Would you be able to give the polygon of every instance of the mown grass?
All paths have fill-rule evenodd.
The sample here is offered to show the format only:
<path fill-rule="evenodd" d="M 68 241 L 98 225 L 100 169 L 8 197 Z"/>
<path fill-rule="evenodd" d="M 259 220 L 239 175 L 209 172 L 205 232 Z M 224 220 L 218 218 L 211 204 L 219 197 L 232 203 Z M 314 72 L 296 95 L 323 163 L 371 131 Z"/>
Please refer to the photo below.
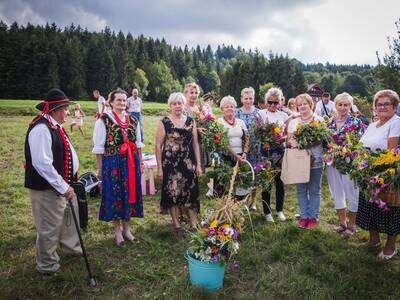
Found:
<path fill-rule="evenodd" d="M 313 231 L 297 230 L 294 216 L 298 211 L 294 187 L 288 187 L 285 208 L 289 220 L 284 223 L 266 224 L 259 210 L 252 215 L 254 226 L 254 237 L 250 225 L 241 237 L 241 249 L 238 259 L 241 269 L 236 273 L 227 268 L 223 290 L 209 294 L 189 286 L 187 264 L 184 255 L 187 246 L 185 242 L 177 243 L 172 234 L 169 217 L 158 214 L 159 195 L 144 198 L 145 219 L 131 221 L 140 243 L 119 248 L 114 245 L 112 225 L 97 220 L 99 198 L 89 198 L 90 214 L 89 229 L 83 236 L 90 255 L 90 262 L 98 281 L 98 287 L 94 289 L 88 286 L 86 273 L 82 257 L 61 257 L 62 272 L 53 277 L 42 276 L 35 271 L 35 230 L 33 224 L 29 199 L 23 185 L 23 146 L 26 129 L 32 117 L 7 116 L 3 114 L 0 121 L 0 299 L 117 299 L 330 299 L 400 299 L 400 258 L 385 263 L 376 258 L 376 252 L 370 252 L 361 246 L 368 236 L 363 232 L 350 239 L 344 239 L 329 229 L 336 220 L 331 197 L 324 181 L 322 195 L 321 224 Z M 76 133 L 71 138 L 80 156 L 80 173 L 96 170 L 96 163 L 91 151 L 91 133 L 95 119 L 89 116 L 85 121 L 85 138 Z M 146 151 L 153 152 L 155 127 L 160 116 L 146 116 L 144 120 Z M 214 200 L 208 200 L 201 196 L 202 207 L 213 206 Z M 204 195 L 205 180 L 201 179 L 201 187 Z M 258 197 L 258 208 L 262 207 Z"/>

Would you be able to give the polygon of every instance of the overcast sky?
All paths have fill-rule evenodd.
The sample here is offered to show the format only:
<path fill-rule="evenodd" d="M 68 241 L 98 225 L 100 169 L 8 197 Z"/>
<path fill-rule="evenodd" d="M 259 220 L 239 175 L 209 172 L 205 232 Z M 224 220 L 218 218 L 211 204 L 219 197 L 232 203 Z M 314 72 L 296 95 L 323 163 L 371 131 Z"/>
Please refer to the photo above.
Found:
<path fill-rule="evenodd" d="M 381 54 L 388 52 L 387 36 L 396 37 L 396 32 L 394 22 L 400 18 L 400 0 L 267 0 L 263 1 L 251 0 L 149 0 L 145 1 L 133 0 L 63 0 L 0 0 L 0 19 L 9 24 L 15 21 L 21 24 L 31 23 L 36 24 L 55 23 L 62 27 L 74 23 L 92 30 L 98 31 L 107 26 L 116 31 L 131 32 L 134 36 L 142 34 L 156 38 L 165 37 L 168 42 L 174 45 L 205 46 L 210 43 L 214 48 L 222 43 L 242 46 L 247 49 L 257 49 L 266 54 L 271 50 L 275 53 L 287 54 L 304 62 L 326 62 L 346 64 L 376 64 L 376 50 Z"/>

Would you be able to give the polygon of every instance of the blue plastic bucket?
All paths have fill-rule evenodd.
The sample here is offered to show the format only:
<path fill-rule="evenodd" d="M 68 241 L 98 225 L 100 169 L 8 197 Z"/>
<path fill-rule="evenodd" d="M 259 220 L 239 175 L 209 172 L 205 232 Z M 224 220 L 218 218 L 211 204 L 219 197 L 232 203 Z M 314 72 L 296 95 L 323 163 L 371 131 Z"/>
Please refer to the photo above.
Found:
<path fill-rule="evenodd" d="M 208 291 L 216 290 L 222 288 L 223 284 L 224 275 L 225 269 L 225 265 L 223 264 L 204 262 L 198 260 L 194 258 L 187 251 L 186 256 L 189 266 L 189 276 L 191 285 L 200 287 L 204 288 Z"/>

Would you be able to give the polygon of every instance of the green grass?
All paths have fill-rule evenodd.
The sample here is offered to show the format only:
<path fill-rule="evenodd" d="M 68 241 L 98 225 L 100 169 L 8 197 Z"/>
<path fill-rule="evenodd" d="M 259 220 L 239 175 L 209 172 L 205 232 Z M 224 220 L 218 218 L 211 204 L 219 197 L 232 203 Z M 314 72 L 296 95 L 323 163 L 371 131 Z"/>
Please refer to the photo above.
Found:
<path fill-rule="evenodd" d="M 83 236 L 90 255 L 89 259 L 98 281 L 98 287 L 93 289 L 88 286 L 83 259 L 78 257 L 61 257 L 62 272 L 53 277 L 42 276 L 35 271 L 35 230 L 31 214 L 30 202 L 23 184 L 23 146 L 26 129 L 32 117 L 2 114 L 0 123 L 0 299 L 111 299 L 115 298 L 146 299 L 400 299 L 400 258 L 385 262 L 377 260 L 375 252 L 371 253 L 360 245 L 368 238 L 366 232 L 360 232 L 356 237 L 346 240 L 331 231 L 328 225 L 336 223 L 336 216 L 325 180 L 323 186 L 320 225 L 316 230 L 308 231 L 296 229 L 294 216 L 298 211 L 294 187 L 288 187 L 285 208 L 289 220 L 285 223 L 266 224 L 261 215 L 260 210 L 252 215 L 254 226 L 254 241 L 250 226 L 240 238 L 241 249 L 238 259 L 241 268 L 237 273 L 227 269 L 223 290 L 209 294 L 189 286 L 187 264 L 184 255 L 187 246 L 185 242 L 177 243 L 172 234 L 169 217 L 159 215 L 159 195 L 144 198 L 145 218 L 141 220 L 132 220 L 132 226 L 141 243 L 134 245 L 126 245 L 120 249 L 114 245 L 112 225 L 98 221 L 99 198 L 89 198 L 90 214 L 89 229 Z M 91 153 L 91 133 L 95 119 L 89 116 L 85 121 L 85 138 L 76 133 L 71 136 L 80 158 L 80 173 L 96 170 L 95 158 Z M 146 152 L 153 152 L 155 128 L 160 116 L 144 116 Z M 212 206 L 214 201 L 201 197 L 202 207 Z M 201 179 L 201 188 L 204 195 L 205 180 Z M 261 203 L 258 197 L 258 209 Z"/>
<path fill-rule="evenodd" d="M 36 115 L 39 111 L 34 107 L 42 101 L 32 100 L 20 100 L 4 99 L 0 99 L 0 115 L 8 115 L 31 116 Z M 161 115 L 165 113 L 168 108 L 166 103 L 144 102 L 143 113 L 145 115 Z M 80 103 L 82 109 L 88 116 L 92 115 L 94 116 L 97 110 L 97 102 L 93 100 L 91 101 L 77 101 L 77 103 Z M 71 112 L 73 108 L 71 105 Z"/>

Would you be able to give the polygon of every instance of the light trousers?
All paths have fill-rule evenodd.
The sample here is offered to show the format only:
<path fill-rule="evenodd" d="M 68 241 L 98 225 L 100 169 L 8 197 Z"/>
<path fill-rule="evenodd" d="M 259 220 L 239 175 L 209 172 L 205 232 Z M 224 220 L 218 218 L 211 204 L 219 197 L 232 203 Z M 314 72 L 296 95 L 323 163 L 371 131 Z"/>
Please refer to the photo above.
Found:
<path fill-rule="evenodd" d="M 348 202 L 348 210 L 351 212 L 358 212 L 359 190 L 354 181 L 350 179 L 348 175 L 344 175 L 340 173 L 337 169 L 329 165 L 326 170 L 327 174 L 328 183 L 330 191 L 334 200 L 335 209 L 342 209 L 346 208 L 346 198 Z"/>
<path fill-rule="evenodd" d="M 60 268 L 59 261 L 59 257 L 56 251 L 59 242 L 61 246 L 61 251 L 65 254 L 70 254 L 75 255 L 82 254 L 82 251 L 70 208 L 64 196 L 57 195 L 56 191 L 51 189 L 42 191 L 33 190 L 29 189 L 29 193 L 31 201 L 33 217 L 37 231 L 36 248 L 36 256 L 37 270 L 40 272 L 55 272 Z M 76 214 L 78 214 L 77 202 L 75 198 L 73 204 Z"/>

